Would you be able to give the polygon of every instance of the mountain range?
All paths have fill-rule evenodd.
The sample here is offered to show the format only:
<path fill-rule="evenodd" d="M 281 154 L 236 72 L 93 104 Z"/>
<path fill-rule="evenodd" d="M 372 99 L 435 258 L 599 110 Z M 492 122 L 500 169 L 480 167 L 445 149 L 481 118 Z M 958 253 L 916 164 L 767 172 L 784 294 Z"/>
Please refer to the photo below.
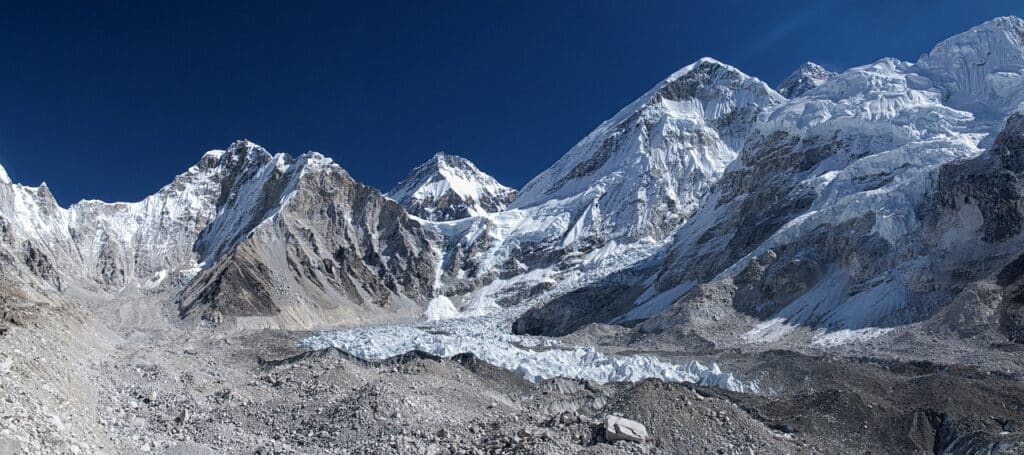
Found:
<path fill-rule="evenodd" d="M 776 88 L 710 57 L 683 67 L 611 117 L 518 191 L 504 186 L 464 158 L 438 153 L 386 193 L 360 183 L 330 159 L 313 151 L 296 157 L 272 153 L 244 139 L 209 153 L 157 193 L 133 204 L 84 201 L 62 208 L 46 188 L 14 183 L 0 167 L 0 296 L 7 302 L 82 301 L 104 313 L 130 301 L 183 326 L 305 329 L 486 314 L 513 307 L 525 312 L 512 325 L 520 333 L 566 335 L 590 323 L 617 323 L 653 334 L 683 328 L 720 343 L 841 342 L 849 336 L 876 336 L 898 327 L 927 327 L 959 334 L 1024 341 L 1024 312 L 1020 303 L 1024 216 L 1021 175 L 1024 163 L 1024 20 L 997 18 L 941 42 L 914 63 L 889 58 L 836 73 L 805 63 Z"/>

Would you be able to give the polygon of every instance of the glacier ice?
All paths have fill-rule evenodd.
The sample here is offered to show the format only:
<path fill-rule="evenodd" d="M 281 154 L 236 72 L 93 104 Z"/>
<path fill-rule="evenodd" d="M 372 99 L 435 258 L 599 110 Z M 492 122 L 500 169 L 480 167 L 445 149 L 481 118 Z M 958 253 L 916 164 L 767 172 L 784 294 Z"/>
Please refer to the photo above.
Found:
<path fill-rule="evenodd" d="M 512 335 L 508 326 L 510 318 L 518 314 L 517 309 L 484 316 L 445 320 L 415 325 L 391 325 L 360 327 L 344 330 L 320 332 L 304 340 L 301 344 L 310 349 L 337 348 L 365 360 L 381 360 L 417 350 L 442 357 L 450 357 L 468 352 L 489 363 L 514 372 L 529 381 L 536 382 L 557 377 L 591 380 L 601 383 L 614 382 L 634 382 L 649 378 L 655 378 L 675 382 L 686 382 L 719 387 L 739 392 L 756 393 L 761 392 L 756 382 L 745 382 L 728 373 L 722 372 L 717 364 L 706 365 L 694 360 L 680 364 L 672 363 L 651 355 L 642 354 L 622 356 L 604 354 L 592 347 L 569 347 L 552 338 Z"/>

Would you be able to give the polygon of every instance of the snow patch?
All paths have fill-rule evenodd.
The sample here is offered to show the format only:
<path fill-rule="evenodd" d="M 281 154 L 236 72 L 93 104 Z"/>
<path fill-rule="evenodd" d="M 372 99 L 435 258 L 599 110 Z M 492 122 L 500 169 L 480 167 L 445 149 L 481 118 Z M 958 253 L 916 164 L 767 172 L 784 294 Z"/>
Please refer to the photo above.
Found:
<path fill-rule="evenodd" d="M 162 269 L 154 274 L 144 285 L 145 288 L 149 289 L 158 287 L 166 278 L 168 275 L 168 270 Z"/>
<path fill-rule="evenodd" d="M 426 321 L 434 321 L 459 317 L 460 313 L 451 300 L 445 296 L 438 296 L 431 300 L 428 304 L 423 314 L 422 319 Z"/>
<path fill-rule="evenodd" d="M 826 332 L 820 333 L 814 337 L 812 344 L 830 347 L 853 343 L 864 342 L 878 337 L 890 332 L 895 329 L 889 328 L 867 328 L 854 330 L 846 329 L 831 332 Z"/>

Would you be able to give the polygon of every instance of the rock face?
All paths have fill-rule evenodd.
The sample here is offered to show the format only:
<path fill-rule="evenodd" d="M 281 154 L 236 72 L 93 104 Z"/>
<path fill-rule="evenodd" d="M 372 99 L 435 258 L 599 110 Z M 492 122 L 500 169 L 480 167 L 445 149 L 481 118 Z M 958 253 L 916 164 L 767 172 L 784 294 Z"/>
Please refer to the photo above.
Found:
<path fill-rule="evenodd" d="M 66 276 L 81 272 L 76 249 L 70 237 L 67 212 L 59 207 L 45 184 L 35 188 L 0 182 L 0 262 L 5 272 L 0 275 L 0 300 L 5 301 L 45 301 L 48 294 L 59 294 L 67 285 Z M 69 264 L 61 262 L 57 258 L 69 256 L 76 261 Z"/>
<path fill-rule="evenodd" d="M 944 280 L 954 296 L 953 304 L 942 310 L 941 326 L 964 335 L 973 335 L 995 328 L 1013 342 L 1024 343 L 1024 314 L 1021 293 L 1024 240 L 1021 235 L 1024 230 L 1024 165 L 1024 115 L 1017 113 L 1012 115 L 990 149 L 976 158 L 943 166 L 938 175 L 934 197 L 929 201 L 930 215 L 926 220 L 926 229 L 933 241 L 929 243 L 936 279 Z"/>
<path fill-rule="evenodd" d="M 481 171 L 471 162 L 461 157 L 442 153 L 438 153 L 427 162 L 413 169 L 408 176 L 386 195 L 399 202 L 410 214 L 433 221 L 448 221 L 503 211 L 511 201 L 515 199 L 516 191 L 499 183 L 492 177 Z"/>
<path fill-rule="evenodd" d="M 322 155 L 311 153 L 294 159 L 284 155 L 271 156 L 263 150 L 250 146 L 233 148 L 221 160 L 226 163 L 246 161 L 246 168 L 235 173 L 217 205 L 218 218 L 200 236 L 194 247 L 206 266 L 180 294 L 181 313 L 186 317 L 198 314 L 209 321 L 225 316 L 258 318 L 256 324 L 292 327 L 364 321 L 379 308 L 415 309 L 433 295 L 435 259 L 428 234 L 395 203 L 371 188 L 354 181 L 346 172 Z"/>

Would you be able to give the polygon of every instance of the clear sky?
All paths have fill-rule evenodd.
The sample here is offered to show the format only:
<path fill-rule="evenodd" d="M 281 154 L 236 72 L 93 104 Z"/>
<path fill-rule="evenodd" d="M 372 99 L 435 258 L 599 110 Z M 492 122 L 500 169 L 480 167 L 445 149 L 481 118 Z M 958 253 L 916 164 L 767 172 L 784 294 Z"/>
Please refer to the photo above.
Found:
<path fill-rule="evenodd" d="M 665 1 L 444 1 L 396 2 L 200 2 L 178 1 L 95 2 L 0 2 L 0 161 L 16 181 L 34 185 L 45 180 L 63 205 L 83 198 L 138 200 L 171 181 L 209 149 L 224 148 L 236 138 L 248 138 L 275 152 L 319 151 L 334 158 L 356 178 L 385 191 L 438 150 L 465 156 L 509 186 L 519 187 L 556 160 L 589 131 L 671 72 L 701 57 L 712 56 L 774 85 L 806 59 L 837 71 L 890 56 L 912 61 L 940 40 L 998 15 L 1024 15 L 1024 2 L 1016 1 Z"/>

